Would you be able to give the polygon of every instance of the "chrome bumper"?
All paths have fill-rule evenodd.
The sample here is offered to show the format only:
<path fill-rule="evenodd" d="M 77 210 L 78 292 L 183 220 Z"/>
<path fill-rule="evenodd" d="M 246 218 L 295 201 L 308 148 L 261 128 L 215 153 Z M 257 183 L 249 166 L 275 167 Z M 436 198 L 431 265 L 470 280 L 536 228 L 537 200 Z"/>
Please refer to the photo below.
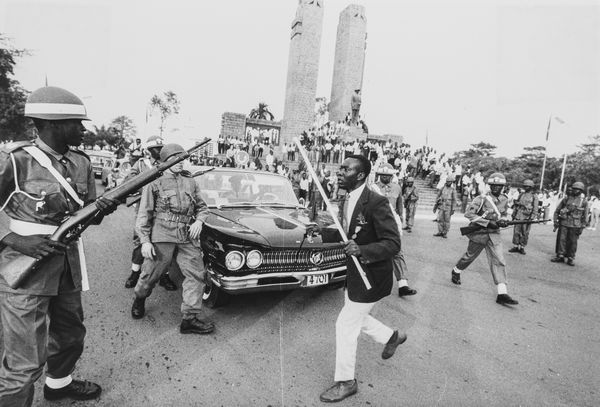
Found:
<path fill-rule="evenodd" d="M 243 276 L 224 276 L 219 274 L 210 267 L 207 267 L 208 274 L 213 284 L 229 294 L 239 294 L 257 292 L 291 290 L 297 288 L 304 288 L 305 276 L 329 274 L 329 282 L 327 285 L 343 282 L 346 278 L 346 274 L 333 277 L 335 273 L 346 270 L 346 266 L 340 266 L 325 270 L 301 272 L 288 272 L 261 274 L 254 274 Z M 290 279 L 291 277 L 297 281 L 264 282 L 265 279 Z"/>

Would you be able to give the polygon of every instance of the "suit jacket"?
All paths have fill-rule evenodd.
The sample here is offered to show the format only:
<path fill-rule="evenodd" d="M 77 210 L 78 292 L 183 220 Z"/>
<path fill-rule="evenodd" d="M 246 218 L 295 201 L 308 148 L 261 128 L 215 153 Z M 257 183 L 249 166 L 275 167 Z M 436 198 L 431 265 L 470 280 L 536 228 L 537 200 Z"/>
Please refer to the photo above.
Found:
<path fill-rule="evenodd" d="M 399 252 L 401 245 L 398 227 L 387 199 L 366 187 L 357 202 L 352 215 L 348 230 L 348 239 L 354 240 L 360 248 L 361 252 L 359 259 L 372 288 L 367 290 L 352 259 L 348 256 L 347 263 L 347 276 L 346 283 L 349 299 L 354 302 L 367 303 L 375 302 L 390 294 L 393 286 L 393 256 Z"/>

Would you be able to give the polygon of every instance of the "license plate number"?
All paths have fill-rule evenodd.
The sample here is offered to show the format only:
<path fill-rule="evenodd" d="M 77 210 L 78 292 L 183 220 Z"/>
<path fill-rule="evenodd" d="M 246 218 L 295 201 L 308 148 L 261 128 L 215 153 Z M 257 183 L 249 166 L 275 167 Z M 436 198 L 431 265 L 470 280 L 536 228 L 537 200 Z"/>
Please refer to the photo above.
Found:
<path fill-rule="evenodd" d="M 307 287 L 314 286 L 324 285 L 328 283 L 329 281 L 329 275 L 327 274 L 321 274 L 319 275 L 310 275 L 306 277 L 305 284 Z"/>

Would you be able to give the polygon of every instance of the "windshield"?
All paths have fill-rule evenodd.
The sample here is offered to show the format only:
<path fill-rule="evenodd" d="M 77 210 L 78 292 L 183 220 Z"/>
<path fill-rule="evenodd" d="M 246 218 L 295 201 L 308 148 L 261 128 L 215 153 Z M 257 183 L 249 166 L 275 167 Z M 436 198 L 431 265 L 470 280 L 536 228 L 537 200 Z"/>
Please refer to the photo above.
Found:
<path fill-rule="evenodd" d="M 237 205 L 257 205 L 266 204 L 270 205 L 287 204 L 297 206 L 298 202 L 292 188 L 291 182 L 286 177 L 257 172 L 237 172 L 218 169 L 196 177 L 196 181 L 200 188 L 200 192 L 206 203 L 210 206 Z"/>

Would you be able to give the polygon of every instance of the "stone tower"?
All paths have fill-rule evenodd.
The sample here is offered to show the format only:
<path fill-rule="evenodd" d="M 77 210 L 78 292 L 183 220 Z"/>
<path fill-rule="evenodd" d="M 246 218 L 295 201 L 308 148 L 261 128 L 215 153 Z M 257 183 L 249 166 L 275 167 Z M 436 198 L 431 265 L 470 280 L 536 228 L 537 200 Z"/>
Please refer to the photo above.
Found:
<path fill-rule="evenodd" d="M 329 107 L 330 120 L 343 120 L 351 110 L 351 97 L 356 89 L 362 89 L 366 43 L 366 23 L 365 8 L 360 5 L 349 5 L 340 13 L 337 34 L 331 95 Z"/>
<path fill-rule="evenodd" d="M 285 102 L 280 144 L 292 142 L 292 137 L 297 137 L 311 126 L 315 116 L 314 112 L 319 64 L 321 37 L 322 31 L 324 0 L 299 0 L 297 11 L 291 26 L 291 35 L 289 53 Z"/>

